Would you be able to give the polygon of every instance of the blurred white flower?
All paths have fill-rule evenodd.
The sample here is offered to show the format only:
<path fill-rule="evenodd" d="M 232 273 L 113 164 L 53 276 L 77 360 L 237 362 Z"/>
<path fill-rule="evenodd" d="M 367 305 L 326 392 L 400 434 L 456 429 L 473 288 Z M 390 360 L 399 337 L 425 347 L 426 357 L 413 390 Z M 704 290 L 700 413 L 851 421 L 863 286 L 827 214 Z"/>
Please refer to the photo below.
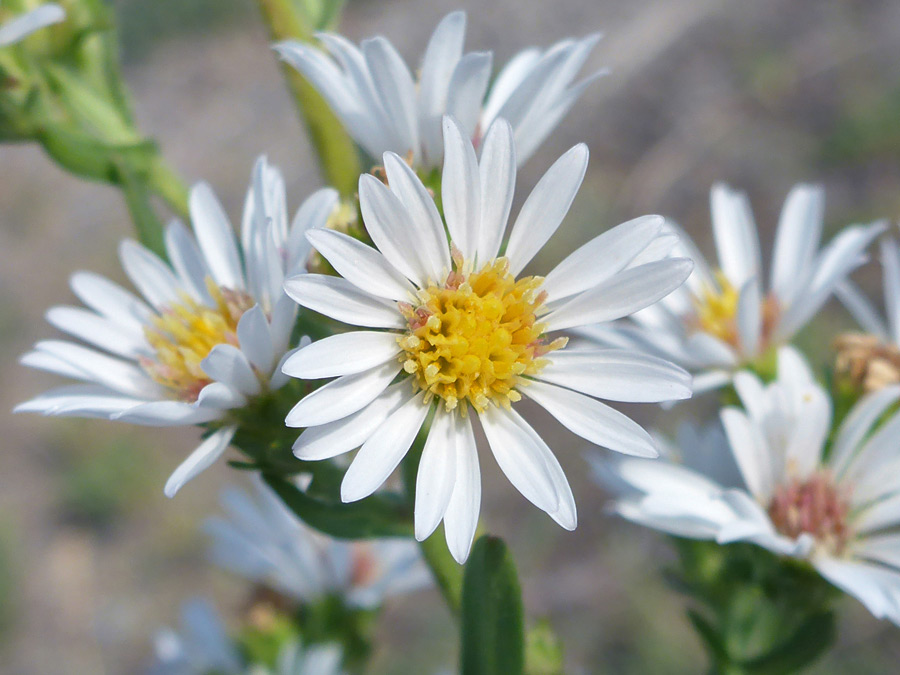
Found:
<path fill-rule="evenodd" d="M 788 346 L 778 350 L 778 379 L 766 386 L 752 373 L 739 372 L 733 380 L 745 410 L 728 407 L 720 412 L 729 443 L 746 488 L 729 489 L 709 478 L 706 471 L 677 465 L 669 461 L 623 460 L 603 470 L 612 472 L 632 490 L 616 503 L 617 513 L 631 520 L 682 537 L 715 540 L 722 544 L 747 540 L 779 554 L 808 560 L 824 578 L 861 601 L 876 616 L 900 623 L 900 450 L 900 413 L 895 412 L 881 424 L 877 423 L 900 399 L 900 386 L 887 387 L 860 400 L 840 426 L 826 452 L 826 442 L 831 431 L 831 402 L 825 391 L 815 382 L 802 356 Z"/>
<path fill-rule="evenodd" d="M 883 294 L 885 306 L 885 319 L 854 283 L 846 280 L 836 288 L 836 294 L 853 316 L 866 334 L 851 333 L 840 336 L 836 341 L 837 358 L 836 369 L 838 373 L 849 376 L 866 391 L 874 391 L 884 386 L 900 382 L 900 248 L 896 239 L 892 237 L 885 237 L 880 240 L 880 259 L 883 275 Z"/>
<path fill-rule="evenodd" d="M 340 35 L 325 33 L 317 35 L 326 51 L 300 42 L 283 42 L 275 47 L 284 59 L 303 74 L 321 92 L 357 143 L 376 161 L 387 150 L 409 158 L 417 169 L 439 167 L 443 156 L 441 121 L 445 113 L 457 117 L 467 137 L 479 147 L 484 133 L 495 119 L 505 118 L 514 128 L 518 162 L 523 164 L 560 121 L 591 82 L 606 71 L 601 71 L 572 84 L 600 37 L 597 33 L 580 40 L 566 39 L 545 50 L 531 48 L 517 54 L 498 74 L 487 95 L 492 72 L 492 53 L 486 52 L 463 53 L 466 15 L 459 11 L 447 15 L 434 30 L 416 78 L 389 41 L 382 37 L 367 38 L 358 48 Z"/>
<path fill-rule="evenodd" d="M 55 415 L 112 419 L 150 426 L 190 425 L 226 420 L 228 410 L 241 407 L 259 393 L 282 386 L 288 379 L 280 372 L 297 314 L 296 305 L 283 293 L 283 278 L 302 272 L 310 249 L 303 233 L 309 228 L 323 226 L 338 200 L 334 190 L 322 190 L 308 198 L 288 227 L 283 179 L 262 157 L 257 163 L 245 205 L 240 245 L 222 207 L 207 184 L 197 184 L 190 193 L 190 208 L 194 234 L 176 220 L 166 229 L 165 242 L 170 265 L 135 241 L 123 241 L 119 250 L 124 270 L 146 302 L 97 274 L 79 271 L 70 279 L 73 292 L 88 308 L 56 307 L 47 311 L 48 322 L 91 346 L 60 340 L 39 341 L 22 359 L 23 364 L 86 382 L 54 389 L 18 406 L 15 410 Z M 225 421 L 175 471 L 165 486 L 166 495 L 173 496 L 182 485 L 213 463 L 228 447 L 237 427 Z"/>
<path fill-rule="evenodd" d="M 344 477 L 340 492 L 347 503 L 361 499 L 376 491 L 402 460 L 432 409 L 436 410 L 418 470 L 414 529 L 420 541 L 431 534 L 443 518 L 450 551 L 459 562 L 466 560 L 478 519 L 481 488 L 471 411 L 476 413 L 498 464 L 520 493 L 568 530 L 576 527 L 575 504 L 569 484 L 553 452 L 512 406 L 524 393 L 576 434 L 617 451 L 655 457 L 653 439 L 634 421 L 593 397 L 642 403 L 690 397 L 690 378 L 683 370 L 661 359 L 623 350 L 566 350 L 567 338 L 547 336 L 572 327 L 617 319 L 652 304 L 681 284 L 692 268 L 689 259 L 662 258 L 672 241 L 658 241 L 663 219 L 645 216 L 603 233 L 567 257 L 546 277 L 517 277 L 561 224 L 583 179 L 589 155 L 584 144 L 572 148 L 550 168 L 521 207 L 503 257 L 498 257 L 513 197 L 516 167 L 512 127 L 502 119 L 486 133 L 480 163 L 470 140 L 455 119 L 444 118 L 445 151 L 441 195 L 447 230 L 431 195 L 408 165 L 394 152 L 383 155 L 389 188 L 370 174 L 360 177 L 361 215 L 377 249 L 330 230 L 310 230 L 307 238 L 343 277 L 305 275 L 287 280 L 285 290 L 301 305 L 353 325 L 377 329 L 334 335 L 302 349 L 285 362 L 284 373 L 305 379 L 338 378 L 302 399 L 286 418 L 288 426 L 307 427 L 293 448 L 303 460 L 323 460 L 362 446 Z"/>
<path fill-rule="evenodd" d="M 251 666 L 247 671 L 247 675 L 342 675 L 341 663 L 343 655 L 340 647 L 334 644 L 322 645 L 312 645 L 305 648 L 300 641 L 286 643 L 278 654 L 275 670 L 258 665 Z"/>
<path fill-rule="evenodd" d="M 22 40 L 35 31 L 53 24 L 61 22 L 65 19 L 65 13 L 62 7 L 55 3 L 47 3 L 12 19 L 0 24 L 0 48 L 9 46 Z"/>
<path fill-rule="evenodd" d="M 254 478 L 255 498 L 235 487 L 222 491 L 221 502 L 228 516 L 209 518 L 204 527 L 212 539 L 210 553 L 214 562 L 225 569 L 301 602 L 311 602 L 331 594 L 339 594 L 352 606 L 369 608 L 380 605 L 386 597 L 420 589 L 430 585 L 432 578 L 420 555 L 418 547 L 413 541 L 387 539 L 364 542 L 348 542 L 325 537 L 304 525 L 259 478 Z"/>
<path fill-rule="evenodd" d="M 221 620 L 212 604 L 207 599 L 195 598 L 184 603 L 181 612 L 180 631 L 167 628 L 158 631 L 154 638 L 154 660 L 147 675 L 207 675 L 214 672 L 223 675 L 239 675 L 244 672 L 243 659 L 229 637 Z"/>
<path fill-rule="evenodd" d="M 756 228 L 746 196 L 719 183 L 711 191 L 712 227 L 720 268 L 711 268 L 687 236 L 679 231 L 680 241 L 672 253 L 689 257 L 696 263 L 692 274 L 684 286 L 661 302 L 612 327 L 589 328 L 581 332 L 605 345 L 640 348 L 673 361 L 695 373 L 694 390 L 699 392 L 727 385 L 735 371 L 755 361 L 789 340 L 818 312 L 841 281 L 865 260 L 864 251 L 885 226 L 881 224 L 846 227 L 825 247 L 819 251 L 823 219 L 824 195 L 820 187 L 801 185 L 794 187 L 786 200 L 777 229 L 768 289 L 764 289 L 762 265 Z"/>

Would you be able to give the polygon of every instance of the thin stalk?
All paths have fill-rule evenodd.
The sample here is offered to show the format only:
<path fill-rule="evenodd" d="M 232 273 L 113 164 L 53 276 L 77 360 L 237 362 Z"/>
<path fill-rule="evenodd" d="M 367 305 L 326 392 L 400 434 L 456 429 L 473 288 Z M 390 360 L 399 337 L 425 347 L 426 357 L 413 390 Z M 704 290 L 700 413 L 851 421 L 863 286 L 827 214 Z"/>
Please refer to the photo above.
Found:
<path fill-rule="evenodd" d="M 165 202 L 176 215 L 185 220 L 189 220 L 188 189 L 185 183 L 176 172 L 160 155 L 151 164 L 147 178 L 147 188 Z"/>
<path fill-rule="evenodd" d="M 289 65 L 282 63 L 281 67 L 301 118 L 317 156 L 324 179 L 345 197 L 352 197 L 355 192 L 361 168 L 355 145 L 325 101 L 306 79 Z M 308 25 L 297 3 L 287 0 L 257 0 L 272 41 L 296 40 L 312 42 L 314 27 Z"/>

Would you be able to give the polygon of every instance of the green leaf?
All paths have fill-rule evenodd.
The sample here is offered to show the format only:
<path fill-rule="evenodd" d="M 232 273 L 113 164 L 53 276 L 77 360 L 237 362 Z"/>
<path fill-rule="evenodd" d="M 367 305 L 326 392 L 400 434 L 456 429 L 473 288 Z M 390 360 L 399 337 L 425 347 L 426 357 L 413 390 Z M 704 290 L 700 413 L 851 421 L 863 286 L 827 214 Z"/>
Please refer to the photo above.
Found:
<path fill-rule="evenodd" d="M 811 664 L 823 654 L 834 642 L 836 635 L 835 614 L 830 610 L 825 610 L 809 617 L 791 636 L 765 655 L 746 661 L 741 664 L 745 672 L 755 675 L 786 675 L 797 672 Z"/>
<path fill-rule="evenodd" d="M 516 571 L 511 555 L 501 539 L 484 535 L 475 544 L 465 569 L 462 600 L 462 629 L 461 672 L 465 675 L 521 675 L 524 670 L 524 631 L 521 593 Z"/>
<path fill-rule="evenodd" d="M 264 480 L 296 515 L 308 525 L 328 535 L 342 539 L 359 539 L 385 537 L 413 537 L 412 516 L 401 497 L 396 495 L 378 494 L 350 504 L 308 495 L 281 477 L 270 474 L 263 474 Z"/>

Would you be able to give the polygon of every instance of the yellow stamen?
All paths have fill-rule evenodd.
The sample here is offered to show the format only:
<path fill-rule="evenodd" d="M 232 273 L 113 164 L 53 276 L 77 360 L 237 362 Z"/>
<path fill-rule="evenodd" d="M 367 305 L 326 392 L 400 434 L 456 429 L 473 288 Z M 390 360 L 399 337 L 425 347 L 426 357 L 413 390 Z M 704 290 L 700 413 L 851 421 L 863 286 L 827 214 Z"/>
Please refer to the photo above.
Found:
<path fill-rule="evenodd" d="M 736 345 L 738 337 L 736 319 L 739 296 L 739 292 L 721 271 L 716 271 L 715 276 L 715 285 L 711 284 L 706 286 L 702 291 L 699 297 L 695 296 L 694 301 L 697 322 L 699 329 L 715 336 L 729 344 Z"/>
<path fill-rule="evenodd" d="M 199 366 L 215 345 L 226 343 L 238 346 L 237 324 L 243 314 L 255 304 L 252 298 L 246 293 L 217 286 L 207 278 L 207 288 L 216 306 L 212 307 L 198 302 L 186 294 L 181 295 L 181 302 L 174 304 L 153 319 L 144 329 L 146 339 L 155 352 L 154 358 L 143 357 L 141 364 L 149 375 L 157 382 L 171 390 L 177 399 L 195 401 L 203 387 L 212 382 Z"/>
<path fill-rule="evenodd" d="M 536 374 L 547 362 L 542 356 L 565 345 L 566 339 L 558 339 L 548 343 L 542 341 L 544 326 L 535 320 L 545 298 L 540 289 L 543 279 L 539 277 L 527 277 L 517 281 L 508 271 L 508 260 L 501 258 L 484 265 L 479 271 L 466 276 L 460 270 L 464 269 L 461 258 L 442 286 L 431 286 L 418 293 L 419 306 L 404 305 L 401 309 L 408 324 L 408 332 L 398 339 L 404 370 L 412 375 L 418 388 L 427 392 L 426 399 L 441 397 L 448 412 L 466 400 L 480 412 L 491 404 L 508 406 L 522 397 L 514 388 L 528 383 L 523 377 Z"/>

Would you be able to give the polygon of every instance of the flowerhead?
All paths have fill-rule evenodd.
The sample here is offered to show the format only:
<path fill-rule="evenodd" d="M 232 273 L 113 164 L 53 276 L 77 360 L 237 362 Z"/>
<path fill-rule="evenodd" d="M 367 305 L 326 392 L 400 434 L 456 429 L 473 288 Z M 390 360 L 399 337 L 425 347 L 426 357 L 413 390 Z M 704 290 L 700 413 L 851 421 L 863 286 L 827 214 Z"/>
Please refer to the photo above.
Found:
<path fill-rule="evenodd" d="M 430 574 L 421 559 L 418 548 L 412 541 L 387 539 L 364 542 L 351 542 L 332 539 L 319 534 L 303 524 L 261 480 L 255 479 L 254 496 L 236 488 L 224 490 L 220 499 L 227 516 L 207 519 L 205 528 L 212 540 L 210 552 L 214 562 L 224 568 L 299 603 L 315 602 L 329 595 L 340 595 L 349 606 L 366 608 L 377 607 L 388 596 L 420 589 L 430 584 Z"/>
<path fill-rule="evenodd" d="M 694 259 L 695 269 L 684 286 L 659 303 L 611 329 L 585 331 L 605 344 L 637 346 L 674 361 L 695 373 L 695 392 L 727 385 L 736 370 L 756 364 L 788 341 L 820 310 L 842 280 L 864 261 L 864 250 L 883 229 L 883 224 L 845 227 L 829 244 L 820 250 L 823 219 L 824 195 L 820 187 L 798 184 L 787 197 L 778 225 L 767 286 L 764 280 L 758 236 L 746 195 L 720 184 L 713 187 L 711 194 L 712 229 L 719 263 L 711 266 L 683 232 L 674 252 Z"/>
<path fill-rule="evenodd" d="M 83 383 L 56 388 L 18 406 L 16 410 L 52 415 L 111 419 L 152 426 L 210 424 L 214 430 L 173 474 L 165 487 L 171 497 L 181 486 L 215 461 L 228 446 L 237 428 L 228 414 L 260 394 L 279 388 L 288 381 L 279 368 L 287 352 L 298 308 L 282 291 L 283 278 L 302 272 L 310 248 L 303 234 L 310 227 L 323 226 L 337 199 L 333 190 L 319 191 L 303 204 L 292 224 L 288 226 L 282 175 L 262 159 L 257 163 L 246 201 L 240 243 L 212 190 L 205 184 L 195 185 L 189 198 L 193 233 L 176 221 L 166 231 L 165 241 L 169 264 L 135 241 L 124 241 L 118 249 L 125 272 L 143 298 L 94 273 L 78 272 L 70 279 L 73 292 L 88 307 L 54 307 L 46 313 L 49 323 L 80 341 L 54 340 L 39 341 L 22 359 L 23 364 L 78 380 Z"/>
<path fill-rule="evenodd" d="M 488 52 L 463 53 L 466 15 L 458 11 L 447 15 L 434 30 L 416 78 L 390 42 L 382 37 L 369 38 L 358 47 L 339 35 L 324 33 L 318 35 L 324 50 L 299 42 L 284 42 L 275 47 L 284 59 L 302 73 L 324 96 L 355 140 L 373 158 L 380 158 L 386 150 L 411 159 L 414 167 L 428 169 L 440 167 L 443 150 L 441 121 L 444 114 L 455 116 L 467 137 L 478 146 L 494 119 L 506 118 L 514 128 L 518 163 L 523 163 L 558 124 L 591 81 L 603 73 L 599 72 L 575 83 L 575 79 L 600 36 L 595 34 L 580 40 L 566 39 L 545 50 L 533 48 L 520 52 L 498 74 L 488 92 L 492 76 L 492 54 Z"/>
<path fill-rule="evenodd" d="M 886 236 L 879 241 L 881 263 L 883 274 L 883 295 L 885 299 L 885 318 L 853 283 L 847 280 L 837 287 L 836 292 L 839 298 L 860 325 L 865 333 L 850 333 L 839 336 L 835 342 L 837 354 L 835 369 L 839 377 L 848 379 L 855 389 L 867 392 L 876 391 L 888 385 L 900 383 L 900 248 L 895 238 Z"/>
<path fill-rule="evenodd" d="M 593 443 L 631 454 L 653 456 L 657 453 L 648 434 L 630 419 L 598 400 L 655 401 L 689 397 L 689 379 L 684 371 L 660 359 L 620 350 L 571 350 L 560 332 L 575 326 L 613 320 L 652 304 L 681 284 L 692 266 L 687 259 L 660 259 L 668 249 L 657 242 L 663 222 L 654 216 L 635 220 L 601 234 L 569 256 L 544 278 L 520 273 L 560 225 L 582 181 L 587 166 L 587 148 L 579 144 L 561 157 L 547 172 L 522 206 L 502 256 L 500 250 L 513 196 L 516 163 L 512 127 L 501 119 L 487 131 L 479 159 L 463 128 L 450 117 L 444 119 L 443 217 L 418 177 L 396 153 L 384 153 L 388 186 L 369 174 L 360 178 L 360 210 L 375 248 L 330 230 L 310 230 L 307 238 L 341 276 L 303 275 L 286 281 L 287 293 L 303 306 L 364 329 L 337 335 L 310 344 L 285 362 L 284 373 L 306 379 L 337 378 L 301 400 L 286 418 L 289 426 L 306 427 L 293 448 L 303 460 L 323 460 L 360 447 L 342 482 L 342 500 L 352 503 L 373 493 L 400 463 L 428 418 L 433 415 L 418 469 L 414 528 L 420 541 L 431 534 L 443 518 L 449 548 L 459 562 L 466 559 L 478 519 L 481 488 L 473 422 L 478 419 L 498 463 L 517 490 L 567 529 L 576 526 L 575 502 L 555 455 L 513 406 L 526 395 L 570 429 Z"/>
<path fill-rule="evenodd" d="M 747 540 L 781 555 L 807 560 L 827 581 L 859 599 L 876 616 L 900 623 L 900 539 L 895 531 L 900 522 L 900 450 L 897 444 L 900 416 L 894 408 L 900 397 L 900 386 L 888 387 L 860 399 L 828 443 L 832 419 L 831 401 L 825 391 L 815 382 L 804 359 L 790 346 L 779 349 L 777 379 L 766 386 L 751 372 L 739 372 L 733 380 L 744 409 L 728 407 L 720 413 L 730 449 L 741 473 L 743 486 L 730 487 L 710 478 L 707 470 L 690 468 L 666 461 L 624 460 L 611 469 L 631 490 L 615 506 L 623 517 L 679 536 L 715 540 L 723 544 Z M 878 423 L 892 409 L 889 418 Z"/>
<path fill-rule="evenodd" d="M 55 3 L 46 3 L 11 19 L 7 20 L 5 16 L 0 16 L 4 20 L 0 25 L 0 49 L 21 41 L 34 32 L 43 28 L 60 22 L 65 19 L 65 12 L 61 6 Z"/>

